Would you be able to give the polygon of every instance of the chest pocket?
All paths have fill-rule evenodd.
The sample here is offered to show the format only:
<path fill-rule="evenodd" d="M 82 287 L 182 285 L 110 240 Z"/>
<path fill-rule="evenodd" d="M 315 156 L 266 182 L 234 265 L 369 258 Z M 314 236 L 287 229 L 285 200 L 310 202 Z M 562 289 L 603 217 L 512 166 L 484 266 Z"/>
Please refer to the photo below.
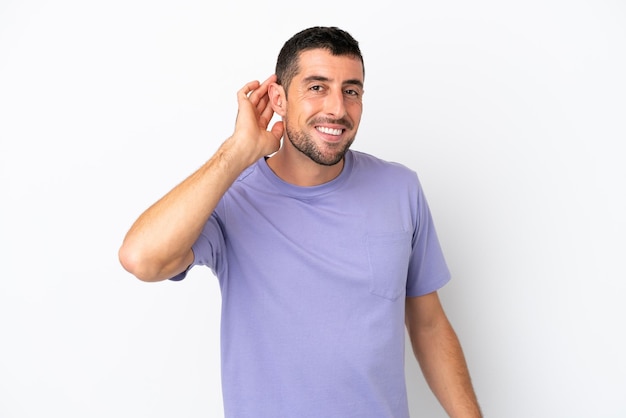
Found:
<path fill-rule="evenodd" d="M 367 248 L 370 271 L 370 293 L 390 300 L 394 300 L 405 293 L 410 255 L 411 255 L 411 232 L 393 232 L 395 233 L 373 234 L 368 235 L 367 240 Z"/>

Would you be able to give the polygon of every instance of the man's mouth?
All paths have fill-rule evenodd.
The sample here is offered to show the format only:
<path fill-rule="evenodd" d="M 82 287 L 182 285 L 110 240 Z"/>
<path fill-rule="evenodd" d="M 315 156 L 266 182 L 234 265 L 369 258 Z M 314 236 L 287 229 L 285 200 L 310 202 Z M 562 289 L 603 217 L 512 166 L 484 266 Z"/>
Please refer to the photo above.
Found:
<path fill-rule="evenodd" d="M 344 130 L 342 129 L 337 129 L 319 126 L 315 126 L 317 127 L 315 129 L 322 133 L 330 135 L 333 135 L 338 136 L 342 134 Z"/>

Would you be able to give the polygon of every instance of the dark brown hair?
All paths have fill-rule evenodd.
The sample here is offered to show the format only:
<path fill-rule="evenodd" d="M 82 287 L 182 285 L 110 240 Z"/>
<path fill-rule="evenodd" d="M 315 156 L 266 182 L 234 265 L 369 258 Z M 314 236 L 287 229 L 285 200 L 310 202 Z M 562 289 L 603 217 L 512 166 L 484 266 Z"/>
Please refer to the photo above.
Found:
<path fill-rule="evenodd" d="M 325 49 L 337 56 L 351 56 L 359 59 L 363 65 L 363 58 L 357 41 L 347 32 L 336 27 L 328 27 L 316 26 L 301 31 L 292 36 L 283 46 L 278 56 L 275 72 L 277 76 L 277 82 L 282 85 L 287 93 L 290 83 L 299 70 L 299 54 L 304 51 L 315 49 Z"/>

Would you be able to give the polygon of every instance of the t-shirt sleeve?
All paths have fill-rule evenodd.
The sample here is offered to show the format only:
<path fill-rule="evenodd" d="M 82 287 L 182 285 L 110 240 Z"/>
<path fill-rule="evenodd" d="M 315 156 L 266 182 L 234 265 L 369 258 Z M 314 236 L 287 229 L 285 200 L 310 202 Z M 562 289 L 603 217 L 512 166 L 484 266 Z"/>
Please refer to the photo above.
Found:
<path fill-rule="evenodd" d="M 413 235 L 411 258 L 409 264 L 406 292 L 407 297 L 421 296 L 430 293 L 439 289 L 447 283 L 451 277 L 435 228 L 429 206 L 421 186 L 418 182 L 416 205 L 416 220 Z"/>
<path fill-rule="evenodd" d="M 186 270 L 171 278 L 172 281 L 179 281 L 184 279 L 189 271 L 196 265 L 201 265 L 209 267 L 216 276 L 221 269 L 223 265 L 224 233 L 218 216 L 214 213 L 208 220 L 196 242 L 192 245 L 192 249 L 194 256 L 193 262 L 188 266 Z"/>

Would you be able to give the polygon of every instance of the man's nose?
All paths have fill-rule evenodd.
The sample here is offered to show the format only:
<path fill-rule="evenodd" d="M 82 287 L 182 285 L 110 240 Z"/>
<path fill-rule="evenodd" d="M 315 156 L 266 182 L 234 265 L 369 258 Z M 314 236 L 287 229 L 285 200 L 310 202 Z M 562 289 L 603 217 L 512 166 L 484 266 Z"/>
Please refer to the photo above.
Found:
<path fill-rule="evenodd" d="M 324 112 L 329 115 L 332 115 L 334 118 L 339 119 L 345 115 L 345 107 L 343 91 L 335 91 L 327 95 L 324 105 Z"/>

